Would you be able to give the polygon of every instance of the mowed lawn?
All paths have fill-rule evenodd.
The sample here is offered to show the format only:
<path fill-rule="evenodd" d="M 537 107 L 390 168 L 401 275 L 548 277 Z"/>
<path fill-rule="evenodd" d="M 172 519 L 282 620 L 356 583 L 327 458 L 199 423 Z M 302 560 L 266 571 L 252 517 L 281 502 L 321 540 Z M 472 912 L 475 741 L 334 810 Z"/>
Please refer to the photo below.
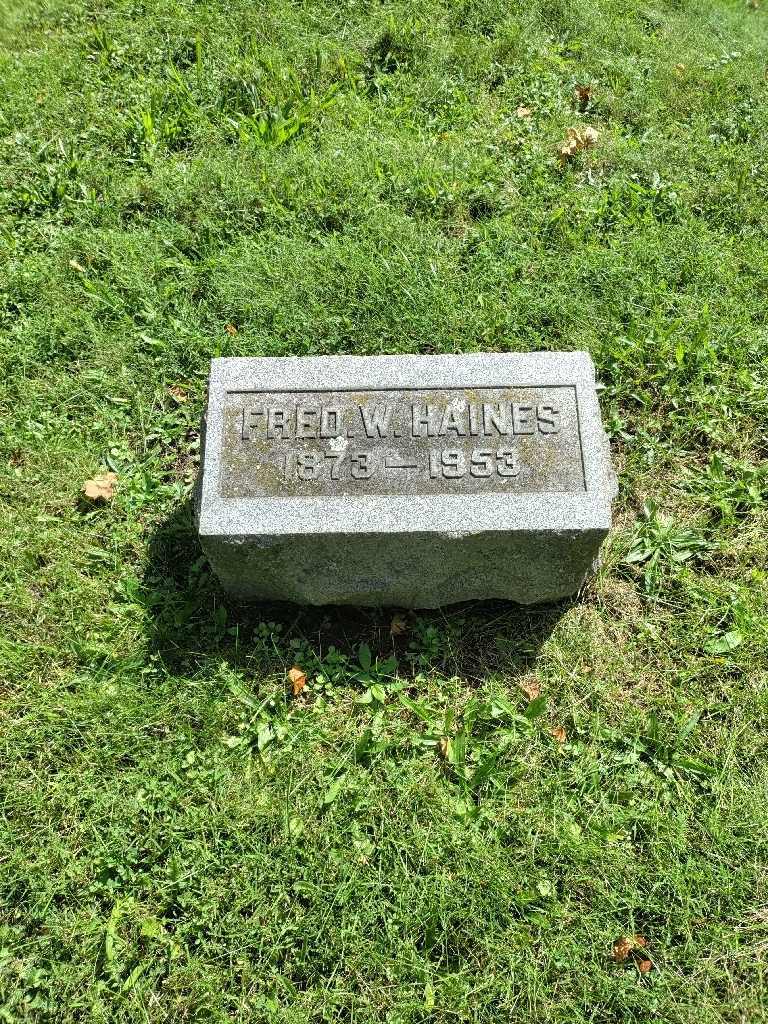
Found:
<path fill-rule="evenodd" d="M 738 0 L 302 0 L 0 0 L 0 1022 L 343 1022 L 349 1024 L 652 1022 L 739 1024 L 768 1020 L 768 515 L 768 4 Z M 621 486 L 600 572 L 573 601 L 545 608 L 476 603 L 428 613 L 238 605 L 221 593 L 195 540 L 189 509 L 211 356 L 525 351 L 589 349 Z M 92 502 L 80 490 L 87 479 L 114 472 L 114 496 Z"/>

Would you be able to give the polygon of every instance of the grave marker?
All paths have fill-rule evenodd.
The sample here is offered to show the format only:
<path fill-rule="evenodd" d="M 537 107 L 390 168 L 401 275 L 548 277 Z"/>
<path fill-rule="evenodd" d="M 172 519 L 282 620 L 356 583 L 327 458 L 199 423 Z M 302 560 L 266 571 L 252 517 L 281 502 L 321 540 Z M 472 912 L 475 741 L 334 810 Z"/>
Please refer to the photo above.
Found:
<path fill-rule="evenodd" d="M 596 400 L 593 365 L 586 352 L 444 356 L 318 357 L 219 359 L 212 362 L 197 515 L 201 543 L 225 589 L 241 597 L 319 604 L 336 603 L 430 607 L 472 598 L 500 597 L 528 603 L 559 598 L 579 589 L 609 528 L 615 483 Z"/>

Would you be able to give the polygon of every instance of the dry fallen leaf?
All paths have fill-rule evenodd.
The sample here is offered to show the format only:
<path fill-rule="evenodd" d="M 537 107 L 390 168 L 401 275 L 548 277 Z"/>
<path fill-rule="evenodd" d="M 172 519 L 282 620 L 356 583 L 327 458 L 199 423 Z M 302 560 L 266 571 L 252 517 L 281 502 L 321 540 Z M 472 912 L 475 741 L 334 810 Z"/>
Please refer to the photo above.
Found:
<path fill-rule="evenodd" d="M 574 96 L 581 107 L 586 107 L 593 95 L 593 88 L 589 85 L 577 85 L 574 90 Z"/>
<path fill-rule="evenodd" d="M 393 636 L 400 636 L 407 632 L 408 628 L 406 620 L 403 615 L 396 614 L 392 618 L 390 625 L 390 634 Z"/>
<path fill-rule="evenodd" d="M 626 961 L 632 951 L 634 944 L 632 939 L 625 936 L 614 941 L 612 949 L 612 957 L 614 961 L 618 963 Z"/>
<path fill-rule="evenodd" d="M 523 680 L 518 683 L 519 687 L 529 700 L 532 701 L 539 697 L 541 690 L 539 682 L 535 679 L 528 681 Z"/>
<path fill-rule="evenodd" d="M 651 968 L 652 964 L 650 960 L 645 956 L 637 954 L 637 950 L 643 948 L 647 945 L 647 941 L 642 935 L 635 935 L 633 936 L 622 936 L 614 941 L 612 949 L 612 957 L 614 961 L 618 963 L 626 961 L 632 953 L 639 969 L 642 973 L 647 973 Z"/>
<path fill-rule="evenodd" d="M 225 330 L 230 336 L 234 336 L 238 333 L 237 328 L 231 323 L 227 323 L 225 326 Z"/>
<path fill-rule="evenodd" d="M 521 105 L 517 107 L 515 112 L 517 117 L 521 119 L 530 117 L 533 112 L 532 108 L 524 105 Z"/>
<path fill-rule="evenodd" d="M 581 133 L 579 137 L 584 148 L 588 148 L 596 144 L 599 135 L 596 129 L 591 126 L 586 126 Z"/>
<path fill-rule="evenodd" d="M 582 128 L 568 128 L 568 139 L 558 147 L 558 151 L 560 158 L 563 163 L 570 159 L 578 153 L 595 145 L 599 137 L 597 130 L 590 126 Z"/>
<path fill-rule="evenodd" d="M 69 266 L 75 270 L 80 273 L 86 273 L 86 269 L 76 260 L 74 258 L 69 260 Z"/>
<path fill-rule="evenodd" d="M 169 393 L 177 403 L 183 403 L 188 400 L 188 396 L 185 390 L 179 386 L 175 385 L 169 388 Z"/>
<path fill-rule="evenodd" d="M 291 684 L 292 694 L 294 697 L 299 695 L 306 685 L 306 675 L 304 671 L 297 667 L 293 667 L 288 673 L 288 678 Z"/>
<path fill-rule="evenodd" d="M 566 740 L 566 733 L 565 729 L 561 726 L 557 726 L 550 729 L 550 733 L 557 743 L 564 743 Z"/>
<path fill-rule="evenodd" d="M 438 751 L 440 756 L 444 758 L 447 757 L 450 742 L 448 737 L 444 736 L 439 739 L 438 745 Z"/>
<path fill-rule="evenodd" d="M 89 480 L 85 481 L 82 487 L 82 491 L 86 497 L 94 501 L 101 500 L 106 501 L 111 499 L 114 494 L 114 488 L 118 478 L 114 472 L 109 472 L 104 474 L 100 474 Z"/>

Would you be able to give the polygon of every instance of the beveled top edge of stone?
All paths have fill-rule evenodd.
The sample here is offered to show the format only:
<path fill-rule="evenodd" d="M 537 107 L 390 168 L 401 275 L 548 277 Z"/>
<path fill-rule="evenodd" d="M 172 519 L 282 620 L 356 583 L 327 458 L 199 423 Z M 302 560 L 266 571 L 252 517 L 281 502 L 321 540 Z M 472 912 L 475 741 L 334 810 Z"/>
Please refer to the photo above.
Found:
<path fill-rule="evenodd" d="M 585 532 L 606 536 L 611 526 L 611 495 L 605 490 L 589 496 L 559 493 L 527 494 L 522 496 L 500 495 L 493 504 L 471 495 L 381 496 L 291 499 L 275 498 L 247 499 L 222 499 L 214 493 L 204 500 L 197 518 L 200 537 L 229 539 L 234 543 L 249 539 L 317 535 L 374 536 L 380 534 L 415 534 L 425 536 L 433 534 L 452 539 L 488 534 L 560 534 L 574 537 Z"/>
<path fill-rule="evenodd" d="M 540 351 L 529 353 L 508 353 L 486 352 L 449 355 L 305 356 L 271 357 L 222 357 L 211 360 L 210 395 L 214 402 L 220 390 L 241 390 L 275 389 L 284 386 L 294 390 L 353 388 L 358 384 L 385 389 L 420 386 L 454 387 L 569 384 L 595 387 L 595 372 L 591 356 L 585 351 L 561 352 Z"/>

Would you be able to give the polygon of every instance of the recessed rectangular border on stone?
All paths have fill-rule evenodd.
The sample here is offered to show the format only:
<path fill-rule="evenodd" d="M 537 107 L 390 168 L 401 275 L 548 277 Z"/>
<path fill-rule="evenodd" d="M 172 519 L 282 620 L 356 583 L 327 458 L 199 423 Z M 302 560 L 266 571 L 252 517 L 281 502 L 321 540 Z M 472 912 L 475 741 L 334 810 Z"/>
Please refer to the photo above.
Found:
<path fill-rule="evenodd" d="M 218 489 L 221 497 L 311 497 L 320 495 L 469 494 L 574 492 L 586 490 L 576 389 L 573 385 L 503 386 L 494 387 L 390 388 L 343 388 L 227 390 L 223 400 L 222 455 Z"/>

